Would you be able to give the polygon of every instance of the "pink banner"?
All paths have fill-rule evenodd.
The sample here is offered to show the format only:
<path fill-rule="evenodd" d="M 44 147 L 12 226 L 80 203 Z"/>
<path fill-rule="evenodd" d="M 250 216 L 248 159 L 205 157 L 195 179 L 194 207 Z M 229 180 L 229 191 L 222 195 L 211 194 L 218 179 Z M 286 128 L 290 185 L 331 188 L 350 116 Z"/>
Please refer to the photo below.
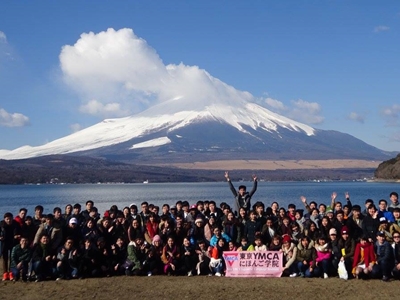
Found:
<path fill-rule="evenodd" d="M 242 252 L 234 251 L 223 251 L 223 257 L 225 261 L 226 269 L 226 277 L 280 277 L 282 273 L 282 266 L 283 254 L 278 251 L 240 251 Z"/>

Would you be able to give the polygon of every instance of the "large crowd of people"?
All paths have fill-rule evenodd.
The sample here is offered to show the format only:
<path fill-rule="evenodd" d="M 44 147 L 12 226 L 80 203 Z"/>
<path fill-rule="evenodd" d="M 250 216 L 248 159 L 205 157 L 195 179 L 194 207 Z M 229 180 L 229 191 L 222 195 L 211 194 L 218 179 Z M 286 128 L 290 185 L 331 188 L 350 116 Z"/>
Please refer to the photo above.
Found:
<path fill-rule="evenodd" d="M 130 276 L 174 275 L 193 276 L 223 276 L 225 271 L 223 251 L 279 251 L 283 253 L 282 276 L 297 277 L 324 277 L 338 276 L 338 265 L 343 262 L 349 278 L 377 278 L 387 281 L 392 278 L 400 278 L 400 205 L 396 191 L 389 194 L 389 204 L 384 198 L 377 201 L 377 208 L 373 199 L 366 199 L 364 208 L 351 203 L 349 193 L 344 193 L 343 202 L 338 201 L 336 193 L 332 193 L 329 205 L 308 202 L 305 196 L 300 197 L 301 209 L 290 203 L 286 209 L 275 202 L 267 207 L 260 201 L 251 206 L 251 198 L 257 188 L 257 176 L 253 177 L 254 186 L 249 193 L 244 185 L 235 190 L 226 171 L 225 176 L 235 199 L 235 207 L 231 208 L 228 204 L 211 201 L 200 201 L 193 203 L 177 201 L 173 207 L 165 203 L 161 208 L 145 201 L 138 206 L 134 204 L 121 208 L 114 205 L 107 211 L 99 213 L 93 200 L 87 200 L 83 209 L 79 203 L 66 205 L 63 211 L 59 206 L 52 209 L 52 214 L 43 215 L 44 207 L 37 205 L 33 215 L 29 217 L 27 209 L 21 208 L 15 217 L 11 212 L 6 212 L 2 221 L 0 238 L 3 267 L 3 280 L 29 280 L 36 281 L 125 275 Z"/>

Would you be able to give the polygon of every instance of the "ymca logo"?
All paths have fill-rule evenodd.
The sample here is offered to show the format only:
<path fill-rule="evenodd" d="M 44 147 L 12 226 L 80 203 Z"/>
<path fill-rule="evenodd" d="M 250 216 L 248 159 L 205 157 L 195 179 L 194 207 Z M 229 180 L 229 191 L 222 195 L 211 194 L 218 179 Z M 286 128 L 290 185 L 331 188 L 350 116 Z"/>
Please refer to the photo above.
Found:
<path fill-rule="evenodd" d="M 227 263 L 231 266 L 233 265 L 235 261 L 238 261 L 238 253 L 231 253 L 233 254 L 225 255 L 224 254 L 224 258 Z"/>

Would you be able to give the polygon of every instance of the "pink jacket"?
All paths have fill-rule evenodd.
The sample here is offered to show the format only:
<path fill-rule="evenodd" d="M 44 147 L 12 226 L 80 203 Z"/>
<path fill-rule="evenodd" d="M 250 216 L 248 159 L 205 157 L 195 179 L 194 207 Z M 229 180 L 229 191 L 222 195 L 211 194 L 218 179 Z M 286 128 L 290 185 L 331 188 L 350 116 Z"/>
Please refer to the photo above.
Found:
<path fill-rule="evenodd" d="M 316 251 L 317 255 L 316 262 L 319 262 L 323 260 L 327 260 L 331 258 L 332 253 L 331 249 L 327 248 L 328 244 L 323 245 L 325 246 L 315 246 Z"/>

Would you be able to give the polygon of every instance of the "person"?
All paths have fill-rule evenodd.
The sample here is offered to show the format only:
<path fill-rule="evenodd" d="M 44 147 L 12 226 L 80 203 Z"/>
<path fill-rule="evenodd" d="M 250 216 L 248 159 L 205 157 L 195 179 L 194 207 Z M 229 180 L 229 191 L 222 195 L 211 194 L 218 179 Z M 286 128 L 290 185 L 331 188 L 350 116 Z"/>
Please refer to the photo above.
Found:
<path fill-rule="evenodd" d="M 68 279 L 73 278 L 78 278 L 77 253 L 77 249 L 74 248 L 73 245 L 74 242 L 72 238 L 67 237 L 64 245 L 59 248 L 56 259 L 57 259 L 56 266 L 58 276 L 56 280 Z"/>
<path fill-rule="evenodd" d="M 127 254 L 128 262 L 130 262 L 131 263 L 126 266 L 126 275 L 142 275 L 144 270 L 144 268 L 143 264 L 146 258 L 146 244 L 144 243 L 145 239 L 142 235 L 135 237 L 135 240 L 129 243 L 127 249 Z"/>
<path fill-rule="evenodd" d="M 72 214 L 72 212 L 73 208 L 71 204 L 67 204 L 65 207 L 64 214 L 62 216 L 66 222 L 67 222 Z"/>
<path fill-rule="evenodd" d="M 94 202 L 91 200 L 87 200 L 85 204 L 86 210 L 82 211 L 81 214 L 84 219 L 87 220 L 90 218 L 91 209 L 94 207 Z"/>
<path fill-rule="evenodd" d="M 317 254 L 315 250 L 314 245 L 309 239 L 308 237 L 303 237 L 298 245 L 296 263 L 297 261 L 297 268 L 299 272 L 299 277 L 308 277 L 308 278 L 316 276 L 317 274 L 315 271 Z"/>
<path fill-rule="evenodd" d="M 170 236 L 167 240 L 167 244 L 164 246 L 163 251 L 161 258 L 162 261 L 164 265 L 163 269 L 165 274 L 172 275 L 176 274 L 176 273 L 179 268 L 178 263 L 181 255 L 178 247 L 176 246 L 174 237 Z"/>
<path fill-rule="evenodd" d="M 369 237 L 367 235 L 363 235 L 360 240 L 356 245 L 354 255 L 352 269 L 352 274 L 356 279 L 368 277 L 376 261 L 375 251 L 373 244 L 369 241 Z"/>
<path fill-rule="evenodd" d="M 363 234 L 362 224 L 363 222 L 364 216 L 361 212 L 361 207 L 358 205 L 353 205 L 351 214 L 348 218 L 347 221 L 348 227 L 353 229 L 352 230 L 351 235 L 354 240 L 359 240 L 359 239 Z"/>
<path fill-rule="evenodd" d="M 393 233 L 393 239 L 394 241 L 392 245 L 394 253 L 394 258 L 395 262 L 394 263 L 394 267 L 392 271 L 393 277 L 396 279 L 400 279 L 400 232 L 396 231 L 394 232 Z"/>
<path fill-rule="evenodd" d="M 214 234 L 210 240 L 210 246 L 215 247 L 217 243 L 217 241 L 221 238 L 222 238 L 227 242 L 231 241 L 231 239 L 226 233 L 222 232 L 220 228 L 219 227 L 215 227 L 217 228 L 214 228 Z"/>
<path fill-rule="evenodd" d="M 96 243 L 90 238 L 85 238 L 83 245 L 81 249 L 78 253 L 78 273 L 80 278 L 95 277 L 100 275 L 99 264 L 97 260 L 99 256 L 94 246 Z"/>
<path fill-rule="evenodd" d="M 265 224 L 263 225 L 262 229 L 261 234 L 263 238 L 264 243 L 268 245 L 271 243 L 272 239 L 272 238 L 276 233 L 276 231 L 273 225 L 273 221 L 272 217 L 268 217 Z"/>
<path fill-rule="evenodd" d="M 130 267 L 130 262 L 128 259 L 128 251 L 126 246 L 125 245 L 125 238 L 121 236 L 120 235 L 115 242 L 115 244 L 111 245 L 112 257 L 112 261 L 111 265 L 114 270 L 114 273 L 117 275 L 124 274 L 126 269 Z"/>
<path fill-rule="evenodd" d="M 296 265 L 295 263 L 297 255 L 297 247 L 293 242 L 292 244 L 290 236 L 286 235 L 282 240 L 282 249 L 281 247 L 283 254 L 283 270 L 282 276 L 286 276 L 295 277 L 297 276 L 296 269 Z"/>
<path fill-rule="evenodd" d="M 53 226 L 53 222 L 54 216 L 51 214 L 49 214 L 45 216 L 45 222 L 40 224 L 36 233 L 33 244 L 38 244 L 42 235 L 45 234 L 50 238 L 49 243 L 53 251 L 55 252 L 63 242 L 63 236 L 62 231 L 60 228 L 56 228 Z"/>
<path fill-rule="evenodd" d="M 159 234 L 159 222 L 157 222 L 156 217 L 156 215 L 152 212 L 150 212 L 148 218 L 148 219 L 145 225 L 145 239 L 147 243 L 151 244 L 154 237 L 154 236 Z"/>
<path fill-rule="evenodd" d="M 316 223 L 314 222 L 309 222 L 307 227 L 306 227 L 304 232 L 304 236 L 308 236 L 310 239 L 310 240 L 315 242 L 320 235 L 321 235 Z"/>
<path fill-rule="evenodd" d="M 100 236 L 96 225 L 94 219 L 90 218 L 88 220 L 87 218 L 86 224 L 83 226 L 82 231 L 82 237 L 85 239 L 91 239 L 92 242 L 96 242 L 98 237 Z"/>
<path fill-rule="evenodd" d="M 241 241 L 239 247 L 238 246 L 237 251 L 254 251 L 254 246 L 251 242 L 250 244 L 246 236 L 243 236 L 241 239 Z"/>
<path fill-rule="evenodd" d="M 380 201 L 379 199 L 379 205 L 378 218 L 380 218 L 385 217 L 388 222 L 393 223 L 394 221 L 393 213 L 392 212 L 387 210 L 387 202 L 385 199 L 381 199 Z"/>
<path fill-rule="evenodd" d="M 255 211 L 251 211 L 249 217 L 250 215 L 250 218 L 246 223 L 244 227 L 244 230 L 243 235 L 246 236 L 249 242 L 250 243 L 254 243 L 255 237 L 256 235 L 261 234 L 262 228 L 262 224 L 259 223 L 256 218 L 256 213 Z"/>
<path fill-rule="evenodd" d="M 31 259 L 31 254 L 32 256 L 31 250 L 29 246 L 29 241 L 26 237 L 22 236 L 19 244 L 13 247 L 11 254 L 11 258 L 10 269 L 11 269 L 10 280 L 18 281 L 21 277 L 23 281 L 27 281 L 28 266 Z"/>
<path fill-rule="evenodd" d="M 180 251 L 181 255 L 181 260 L 180 264 L 181 266 L 179 272 L 181 274 L 187 274 L 187 276 L 191 276 L 195 273 L 195 269 L 197 261 L 197 257 L 196 255 L 195 248 L 191 245 L 190 240 L 187 236 L 183 240 L 183 245 L 182 243 Z"/>
<path fill-rule="evenodd" d="M 129 242 L 134 242 L 136 238 L 137 237 L 142 235 L 143 233 L 142 229 L 140 225 L 140 219 L 132 219 L 131 225 L 129 226 L 128 231 L 128 236 Z"/>
<path fill-rule="evenodd" d="M 377 240 L 375 244 L 376 262 L 372 268 L 371 275 L 373 278 L 377 278 L 381 277 L 383 281 L 389 281 L 393 267 L 395 262 L 393 249 L 390 244 L 386 239 L 385 232 L 379 231 L 377 234 Z"/>
<path fill-rule="evenodd" d="M 363 234 L 368 236 L 370 242 L 372 243 L 376 241 L 376 234 L 378 230 L 380 223 L 378 215 L 378 212 L 375 206 L 376 205 L 371 204 L 368 208 L 368 213 L 365 217 L 362 224 Z"/>
<path fill-rule="evenodd" d="M 354 239 L 350 236 L 350 233 L 347 227 L 348 226 L 343 226 L 341 230 L 341 238 L 339 239 L 338 246 L 341 251 L 341 256 L 340 261 L 343 261 L 345 265 L 348 274 L 350 275 L 352 270 L 353 259 L 355 250 L 355 243 Z"/>
<path fill-rule="evenodd" d="M 398 193 L 396 192 L 391 192 L 389 196 L 390 198 L 391 204 L 389 206 L 388 210 L 392 212 L 393 212 L 394 208 L 396 208 L 400 209 L 400 203 L 398 199 Z"/>
<path fill-rule="evenodd" d="M 267 251 L 267 247 L 266 246 L 262 241 L 261 235 L 256 235 L 254 242 L 254 250 L 257 251 Z"/>
<path fill-rule="evenodd" d="M 0 227 L 1 234 L 0 235 L 0 240 L 2 244 L 1 254 L 3 259 L 2 258 L 3 264 L 3 276 L 2 280 L 4 281 L 9 280 L 10 276 L 12 276 L 12 272 L 10 270 L 10 258 L 11 252 L 16 242 L 15 238 L 18 231 L 18 224 L 13 219 L 12 213 L 8 212 L 4 214 L 4 218 L 1 222 Z"/>
<path fill-rule="evenodd" d="M 241 231 L 241 227 L 238 222 L 233 212 L 229 211 L 226 219 L 223 223 L 223 231 L 233 240 L 235 244 L 238 244 L 240 241 L 242 233 Z"/>
<path fill-rule="evenodd" d="M 211 271 L 209 267 L 211 256 L 210 252 L 206 245 L 205 240 L 198 240 L 197 243 L 197 247 L 195 250 L 196 255 L 197 254 L 198 258 L 198 262 L 196 266 L 197 275 L 203 275 L 210 274 L 212 275 Z"/>
<path fill-rule="evenodd" d="M 272 238 L 271 243 L 268 245 L 268 249 L 271 251 L 278 251 L 280 250 L 282 245 L 281 241 L 281 237 L 279 235 L 275 234 Z"/>
<path fill-rule="evenodd" d="M 223 252 L 225 249 L 225 241 L 223 238 L 219 238 L 215 247 L 214 246 L 211 253 L 210 266 L 210 267 L 212 271 L 215 276 L 219 277 L 223 276 L 225 267 L 223 256 Z"/>
<path fill-rule="evenodd" d="M 45 222 L 45 219 L 43 215 L 43 211 L 44 209 L 42 205 L 37 205 L 34 210 L 35 212 L 33 219 L 33 223 L 36 228 L 38 228 L 41 224 Z"/>
<path fill-rule="evenodd" d="M 326 237 L 324 236 L 320 236 L 317 241 L 317 244 L 315 245 L 316 255 L 315 274 L 323 274 L 323 278 L 326 279 L 330 276 L 328 274 L 329 270 L 332 253 L 332 249 L 330 247 L 330 243 L 328 243 Z"/>
<path fill-rule="evenodd" d="M 257 189 L 257 176 L 253 174 L 253 187 L 251 191 L 249 192 L 246 191 L 246 186 L 244 185 L 240 185 L 237 192 L 233 185 L 230 179 L 228 171 L 225 172 L 225 177 L 229 185 L 231 191 L 235 198 L 235 204 L 236 214 L 238 214 L 240 208 L 245 208 L 246 212 L 250 211 L 251 207 L 251 199 Z"/>
<path fill-rule="evenodd" d="M 36 277 L 36 282 L 41 281 L 54 274 L 53 265 L 55 258 L 54 251 L 53 253 L 49 243 L 49 235 L 43 234 L 40 239 L 40 242 L 34 246 L 32 257 L 32 268 L 35 273 Z"/>

